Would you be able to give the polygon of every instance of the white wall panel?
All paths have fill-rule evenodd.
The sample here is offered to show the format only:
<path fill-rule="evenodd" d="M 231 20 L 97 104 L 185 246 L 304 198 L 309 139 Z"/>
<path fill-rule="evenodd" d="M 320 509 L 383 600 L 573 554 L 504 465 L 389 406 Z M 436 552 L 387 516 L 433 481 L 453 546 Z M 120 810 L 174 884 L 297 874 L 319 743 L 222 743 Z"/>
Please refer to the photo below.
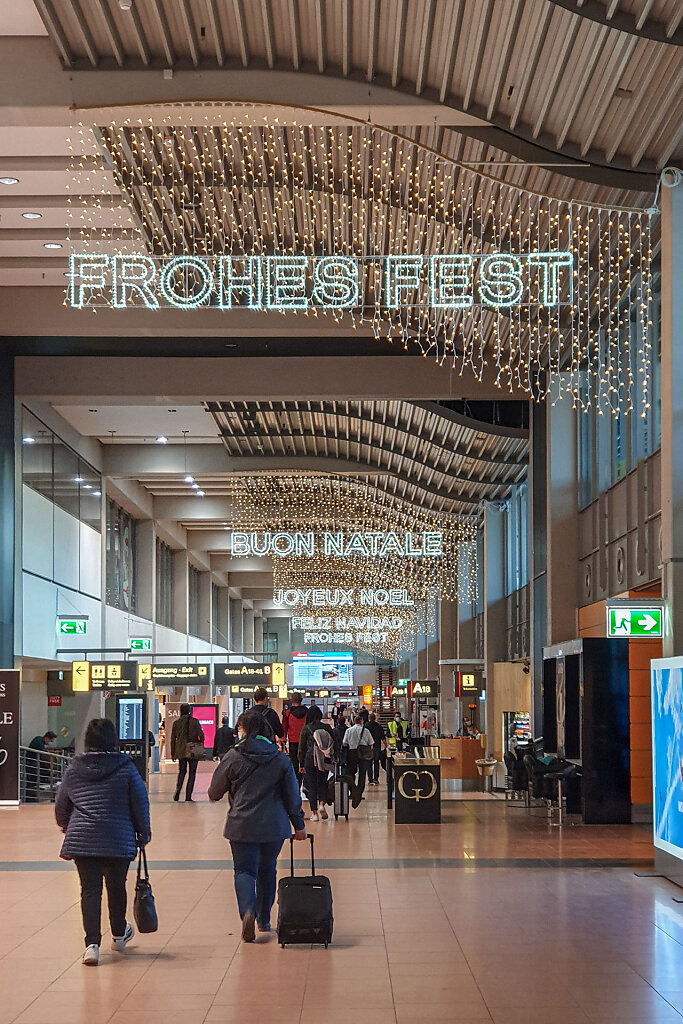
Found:
<path fill-rule="evenodd" d="M 128 650 L 130 636 L 153 637 L 153 627 L 151 622 L 139 616 L 133 615 L 129 612 L 106 606 L 105 611 L 105 633 L 106 647 L 110 648 L 121 647 Z"/>
<path fill-rule="evenodd" d="M 85 646 L 96 648 L 101 647 L 101 609 L 100 602 L 89 597 L 62 588 L 51 582 L 43 580 L 24 572 L 22 581 L 23 597 L 23 650 L 17 653 L 24 656 L 44 659 L 70 661 L 69 656 L 64 654 L 57 656 L 57 647 L 77 651 Z M 87 632 L 85 636 L 56 635 L 57 615 L 88 615 Z"/>
<path fill-rule="evenodd" d="M 88 594 L 99 599 L 101 595 L 101 551 L 102 535 L 86 524 L 80 522 L 80 557 L 79 588 L 81 592 Z"/>
<path fill-rule="evenodd" d="M 22 568 L 28 571 L 49 579 L 53 578 L 53 507 L 52 501 L 24 484 L 22 491 Z"/>
<path fill-rule="evenodd" d="M 79 521 L 57 506 L 54 506 L 54 577 L 55 581 L 78 591 L 79 585 Z"/>

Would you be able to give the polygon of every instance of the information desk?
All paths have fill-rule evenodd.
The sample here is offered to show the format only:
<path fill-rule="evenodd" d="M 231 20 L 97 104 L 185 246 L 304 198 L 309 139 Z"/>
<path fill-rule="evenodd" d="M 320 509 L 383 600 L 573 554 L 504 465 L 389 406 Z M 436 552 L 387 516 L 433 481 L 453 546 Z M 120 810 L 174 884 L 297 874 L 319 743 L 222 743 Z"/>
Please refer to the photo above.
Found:
<path fill-rule="evenodd" d="M 441 776 L 444 780 L 449 779 L 478 781 L 479 775 L 475 761 L 485 756 L 486 739 L 483 735 L 478 739 L 472 739 L 468 737 L 441 738 L 433 745 L 438 745 L 441 762 Z"/>
<path fill-rule="evenodd" d="M 441 822 L 441 805 L 440 764 L 436 758 L 404 758 L 400 756 L 393 758 L 395 824 L 432 824 Z"/>

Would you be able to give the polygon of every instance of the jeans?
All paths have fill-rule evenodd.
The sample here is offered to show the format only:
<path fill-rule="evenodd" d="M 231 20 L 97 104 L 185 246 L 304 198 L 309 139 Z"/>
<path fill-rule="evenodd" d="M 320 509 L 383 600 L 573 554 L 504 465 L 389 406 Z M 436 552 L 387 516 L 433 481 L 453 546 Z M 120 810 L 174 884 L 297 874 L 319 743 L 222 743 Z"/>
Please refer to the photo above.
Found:
<path fill-rule="evenodd" d="M 185 799 L 187 800 L 192 797 L 197 769 L 198 759 L 194 758 L 180 758 L 176 790 L 178 796 L 181 792 L 186 773 L 188 774 Z"/>
<path fill-rule="evenodd" d="M 379 780 L 380 766 L 381 756 L 379 751 L 375 751 L 373 757 L 370 769 L 370 782 L 378 782 Z"/>
<path fill-rule="evenodd" d="M 298 779 L 299 773 L 299 768 L 298 751 L 299 743 L 295 742 L 289 741 L 289 756 L 295 772 Z"/>
<path fill-rule="evenodd" d="M 230 840 L 234 870 L 234 881 L 240 916 L 243 918 L 247 912 L 253 912 L 259 926 L 268 926 L 276 891 L 276 862 L 284 840 L 261 843 Z"/>
<path fill-rule="evenodd" d="M 111 932 L 113 937 L 123 937 L 126 929 L 126 909 L 127 905 L 126 878 L 130 862 L 125 857 L 75 857 L 81 885 L 81 905 L 85 936 L 85 946 L 101 944 L 101 912 L 103 879 L 106 884 Z"/>
<path fill-rule="evenodd" d="M 307 765 L 305 769 L 304 784 L 304 791 L 309 801 L 312 813 L 316 812 L 319 804 L 325 804 L 327 796 L 328 772 L 319 770 L 315 765 Z"/>

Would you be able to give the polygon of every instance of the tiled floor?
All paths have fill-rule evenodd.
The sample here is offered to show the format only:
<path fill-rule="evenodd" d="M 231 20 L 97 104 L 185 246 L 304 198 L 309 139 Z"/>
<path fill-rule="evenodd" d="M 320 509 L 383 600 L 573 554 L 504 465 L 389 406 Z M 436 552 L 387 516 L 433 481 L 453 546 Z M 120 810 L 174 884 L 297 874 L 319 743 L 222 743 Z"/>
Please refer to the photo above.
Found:
<path fill-rule="evenodd" d="M 662 879 L 635 877 L 635 869 L 646 870 L 652 853 L 648 830 L 637 828 L 551 828 L 543 812 L 498 800 L 448 801 L 442 826 L 395 827 L 387 815 L 384 789 L 373 792 L 351 820 L 313 824 L 319 867 L 332 878 L 336 932 L 331 948 L 279 948 L 273 934 L 252 946 L 241 944 L 227 846 L 221 835 L 226 806 L 206 803 L 207 774 L 201 774 L 195 804 L 171 803 L 169 775 L 153 780 L 153 841 L 150 852 L 161 931 L 138 938 L 122 957 L 104 951 L 99 969 L 81 967 L 82 937 L 75 868 L 57 859 L 60 838 L 47 805 L 0 812 L 0 1024 L 212 1024 L 274 1020 L 281 1024 L 345 1024 L 362 1018 L 372 1024 L 413 1024 L 414 1020 L 506 1024 L 666 1024 L 683 1021 L 683 907 L 671 901 L 679 891 Z"/>

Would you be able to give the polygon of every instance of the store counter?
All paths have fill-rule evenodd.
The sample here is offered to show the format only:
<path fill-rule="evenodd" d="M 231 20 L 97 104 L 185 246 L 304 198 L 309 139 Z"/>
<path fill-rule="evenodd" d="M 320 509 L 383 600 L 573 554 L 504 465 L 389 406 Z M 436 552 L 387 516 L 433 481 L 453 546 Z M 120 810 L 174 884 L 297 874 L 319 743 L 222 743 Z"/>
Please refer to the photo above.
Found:
<path fill-rule="evenodd" d="M 446 780 L 459 780 L 473 785 L 463 785 L 464 789 L 475 788 L 475 783 L 479 776 L 476 761 L 485 755 L 486 743 L 486 738 L 483 734 L 478 740 L 467 737 L 441 738 L 431 744 L 429 750 L 438 747 L 441 766 L 441 779 Z"/>

